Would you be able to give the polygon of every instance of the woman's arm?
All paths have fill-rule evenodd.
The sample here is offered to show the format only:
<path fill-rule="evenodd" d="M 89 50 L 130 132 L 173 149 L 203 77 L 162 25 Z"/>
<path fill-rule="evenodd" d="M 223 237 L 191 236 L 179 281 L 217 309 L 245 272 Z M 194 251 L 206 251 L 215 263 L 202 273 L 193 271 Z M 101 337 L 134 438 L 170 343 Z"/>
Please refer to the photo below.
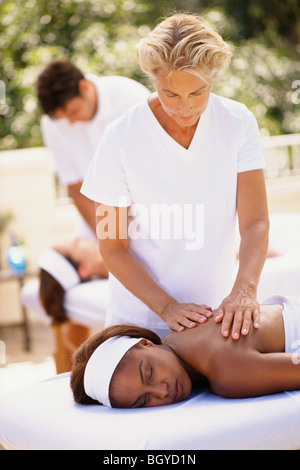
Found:
<path fill-rule="evenodd" d="M 207 307 L 194 304 L 183 304 L 179 303 L 158 285 L 151 277 L 142 264 L 129 253 L 128 248 L 128 212 L 129 208 L 121 208 L 96 204 L 97 226 L 97 234 L 99 241 L 100 251 L 107 268 L 128 290 L 146 304 L 149 308 L 163 319 L 168 324 L 169 328 L 177 331 L 181 331 L 186 327 L 191 328 L 207 320 L 212 314 L 211 310 Z"/>
<path fill-rule="evenodd" d="M 239 267 L 237 275 L 232 291 L 223 301 L 216 314 L 216 321 L 219 322 L 223 320 L 222 327 L 222 334 L 227 338 L 232 325 L 232 337 L 237 340 L 241 333 L 246 336 L 249 332 L 252 316 L 256 329 L 259 325 L 259 321 L 260 309 L 256 298 L 257 294 L 257 287 L 262 269 L 264 265 L 268 247 L 268 242 L 269 222 L 266 192 L 264 178 L 262 169 L 244 172 L 238 174 L 237 194 L 237 209 L 241 239 L 239 253 Z"/>
<path fill-rule="evenodd" d="M 230 398 L 238 398 L 259 396 L 271 394 L 285 391 L 300 390 L 300 367 L 299 354 L 293 353 L 261 353 L 257 351 L 248 351 L 239 355 L 234 348 L 231 352 L 223 353 L 222 358 L 215 370 L 211 383 L 211 388 L 213 392 L 219 395 Z"/>

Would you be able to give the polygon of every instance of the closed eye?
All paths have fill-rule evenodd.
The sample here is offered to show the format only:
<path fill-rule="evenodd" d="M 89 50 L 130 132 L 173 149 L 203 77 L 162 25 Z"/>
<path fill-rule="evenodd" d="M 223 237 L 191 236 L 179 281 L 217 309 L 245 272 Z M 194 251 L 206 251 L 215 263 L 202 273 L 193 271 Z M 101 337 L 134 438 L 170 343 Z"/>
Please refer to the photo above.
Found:
<path fill-rule="evenodd" d="M 142 408 L 146 406 L 147 404 L 147 395 L 143 395 L 143 396 L 137 398 L 137 400 L 128 407 L 130 408 Z"/>
<path fill-rule="evenodd" d="M 147 396 L 146 394 L 143 398 L 143 400 L 141 404 L 138 406 L 141 408 L 145 407 L 147 404 Z"/>
<path fill-rule="evenodd" d="M 147 370 L 147 368 L 145 369 L 144 361 L 142 359 L 139 365 L 139 372 L 141 383 L 144 384 L 145 382 L 145 374 L 149 373 L 149 381 L 152 375 L 152 368 L 150 364 L 149 365 Z M 143 395 L 138 397 L 129 407 L 130 408 L 141 408 L 146 406 L 147 402 L 147 393 Z"/>
<path fill-rule="evenodd" d="M 153 373 L 153 369 L 151 365 L 149 363 L 149 382 L 151 380 Z"/>

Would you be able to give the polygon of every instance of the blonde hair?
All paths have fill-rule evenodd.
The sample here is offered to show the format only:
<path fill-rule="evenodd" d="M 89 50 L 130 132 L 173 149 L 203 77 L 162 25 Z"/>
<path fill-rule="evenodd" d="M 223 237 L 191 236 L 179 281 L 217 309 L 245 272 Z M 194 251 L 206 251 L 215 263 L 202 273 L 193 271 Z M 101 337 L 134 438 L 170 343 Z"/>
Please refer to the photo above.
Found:
<path fill-rule="evenodd" d="M 146 37 L 141 40 L 137 47 L 137 55 L 139 64 L 142 70 L 148 74 L 154 80 L 158 69 L 166 69 L 172 71 L 185 70 L 197 75 L 205 81 L 213 79 L 219 71 L 223 69 L 229 64 L 232 54 L 230 45 L 225 42 L 222 38 L 203 18 L 196 15 L 190 14 L 179 13 L 165 19 L 155 27 L 155 29 Z"/>

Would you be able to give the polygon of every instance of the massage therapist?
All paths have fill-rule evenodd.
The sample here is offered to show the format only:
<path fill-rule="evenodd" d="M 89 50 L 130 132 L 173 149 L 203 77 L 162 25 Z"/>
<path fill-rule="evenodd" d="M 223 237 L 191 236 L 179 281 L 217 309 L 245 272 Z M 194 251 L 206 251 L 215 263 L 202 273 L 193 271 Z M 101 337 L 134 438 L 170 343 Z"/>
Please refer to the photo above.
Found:
<path fill-rule="evenodd" d="M 236 339 L 249 333 L 251 319 L 258 328 L 260 312 L 257 300 L 257 287 L 267 252 L 269 223 L 263 169 L 263 160 L 257 123 L 252 113 L 243 104 L 212 94 L 213 82 L 218 73 L 227 66 L 231 58 L 231 49 L 216 32 L 201 18 L 194 15 L 176 14 L 161 22 L 137 47 L 138 60 L 142 70 L 148 74 L 157 91 L 107 127 L 82 186 L 82 194 L 96 202 L 97 228 L 101 254 L 110 273 L 111 291 L 106 324 L 130 324 L 150 328 L 162 337 L 170 330 L 181 331 L 206 321 L 211 315 L 211 309 L 218 309 L 215 321 L 222 322 L 222 334 Z M 240 232 L 239 267 L 235 271 L 236 255 L 235 249 L 236 215 Z"/>

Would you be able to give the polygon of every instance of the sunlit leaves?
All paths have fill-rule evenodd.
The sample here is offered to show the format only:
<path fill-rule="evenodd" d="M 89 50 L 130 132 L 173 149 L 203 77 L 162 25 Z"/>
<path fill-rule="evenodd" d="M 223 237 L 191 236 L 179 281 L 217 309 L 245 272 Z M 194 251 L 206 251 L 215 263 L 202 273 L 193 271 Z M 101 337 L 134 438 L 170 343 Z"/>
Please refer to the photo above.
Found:
<path fill-rule="evenodd" d="M 228 70 L 219 76 L 213 91 L 245 103 L 254 113 L 258 121 L 263 135 L 293 132 L 300 132 L 300 106 L 292 102 L 292 83 L 300 77 L 299 46 L 297 42 L 297 16 L 289 17 L 292 1 L 278 2 L 270 11 L 270 15 L 265 14 L 265 4 L 257 0 L 241 2 L 225 0 L 162 0 L 158 3 L 151 0 L 0 0 L 0 79 L 6 90 L 5 103 L 0 102 L 0 149 L 36 146 L 42 143 L 39 127 L 40 111 L 36 96 L 36 80 L 39 73 L 50 60 L 60 57 L 70 59 L 85 72 L 92 72 L 103 75 L 120 74 L 148 83 L 137 65 L 135 47 L 140 38 L 150 30 L 159 18 L 175 8 L 197 12 L 208 18 L 226 39 L 234 45 L 233 60 Z M 272 5 L 275 0 L 268 0 Z M 292 25 L 291 31 L 287 26 Z"/>

